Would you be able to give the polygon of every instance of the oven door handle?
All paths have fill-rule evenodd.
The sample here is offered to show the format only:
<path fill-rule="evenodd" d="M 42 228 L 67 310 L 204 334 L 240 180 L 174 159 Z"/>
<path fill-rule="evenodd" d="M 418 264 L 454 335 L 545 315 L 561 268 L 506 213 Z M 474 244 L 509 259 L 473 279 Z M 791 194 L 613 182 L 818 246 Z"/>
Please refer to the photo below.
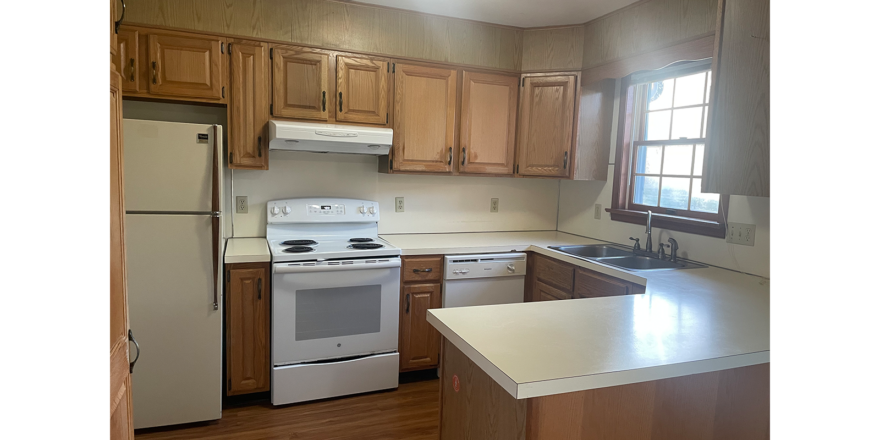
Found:
<path fill-rule="evenodd" d="M 324 263 L 312 266 L 303 266 L 298 263 L 277 263 L 273 265 L 273 273 L 281 274 L 288 273 L 330 272 L 336 271 L 365 270 L 393 268 L 398 268 L 402 265 L 400 259 L 390 259 L 386 262 L 349 264 L 328 265 Z"/>

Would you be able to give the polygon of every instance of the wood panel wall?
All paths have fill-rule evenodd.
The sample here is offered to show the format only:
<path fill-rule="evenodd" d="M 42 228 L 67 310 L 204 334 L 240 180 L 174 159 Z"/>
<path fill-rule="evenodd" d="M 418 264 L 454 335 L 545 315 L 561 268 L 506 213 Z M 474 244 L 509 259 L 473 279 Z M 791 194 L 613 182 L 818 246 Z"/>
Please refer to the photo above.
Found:
<path fill-rule="evenodd" d="M 523 35 L 522 71 L 526 72 L 571 70 L 580 70 L 583 64 L 584 24 L 574 26 L 537 29 L 525 29 Z"/>
<path fill-rule="evenodd" d="M 125 21 L 129 24 L 142 24 L 289 42 L 328 48 L 517 71 L 521 69 L 523 30 L 518 28 L 358 4 L 320 0 L 228 0 L 224 2 L 207 0 L 128 0 Z"/>

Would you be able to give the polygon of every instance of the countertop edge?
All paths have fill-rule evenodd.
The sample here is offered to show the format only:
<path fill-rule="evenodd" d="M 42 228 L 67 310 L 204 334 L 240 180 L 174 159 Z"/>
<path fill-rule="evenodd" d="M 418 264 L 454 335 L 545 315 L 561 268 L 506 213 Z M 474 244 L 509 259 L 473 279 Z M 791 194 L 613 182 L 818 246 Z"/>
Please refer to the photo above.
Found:
<path fill-rule="evenodd" d="M 266 238 L 262 237 L 230 237 L 226 239 L 223 261 L 226 264 L 271 262 L 271 255 Z"/>

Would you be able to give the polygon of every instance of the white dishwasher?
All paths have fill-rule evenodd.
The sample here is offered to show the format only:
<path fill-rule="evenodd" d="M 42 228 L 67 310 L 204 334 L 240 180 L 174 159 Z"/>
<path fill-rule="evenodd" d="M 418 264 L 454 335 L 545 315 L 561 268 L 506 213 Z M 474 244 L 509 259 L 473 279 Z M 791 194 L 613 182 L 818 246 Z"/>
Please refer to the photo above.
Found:
<path fill-rule="evenodd" d="M 443 308 L 524 302 L 524 282 L 526 271 L 526 253 L 500 253 L 498 254 L 458 255 L 445 257 L 442 302 Z"/>

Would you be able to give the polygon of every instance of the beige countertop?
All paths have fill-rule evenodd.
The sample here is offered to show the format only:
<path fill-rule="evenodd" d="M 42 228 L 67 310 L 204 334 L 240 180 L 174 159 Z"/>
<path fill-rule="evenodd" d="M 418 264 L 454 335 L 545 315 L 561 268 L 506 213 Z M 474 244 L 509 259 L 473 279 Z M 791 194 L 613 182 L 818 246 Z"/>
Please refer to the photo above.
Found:
<path fill-rule="evenodd" d="M 546 247 L 552 245 L 600 243 L 587 238 L 552 231 L 544 232 L 382 235 L 384 239 L 403 249 L 403 255 L 436 254 L 454 254 L 529 250 L 647 286 L 645 294 L 614 297 L 429 310 L 428 321 L 514 397 L 521 399 L 701 373 L 769 362 L 769 280 L 714 267 L 674 270 L 631 272 L 568 256 Z"/>
<path fill-rule="evenodd" d="M 224 263 L 271 262 L 271 256 L 266 238 L 229 238 L 226 243 L 224 258 Z"/>

